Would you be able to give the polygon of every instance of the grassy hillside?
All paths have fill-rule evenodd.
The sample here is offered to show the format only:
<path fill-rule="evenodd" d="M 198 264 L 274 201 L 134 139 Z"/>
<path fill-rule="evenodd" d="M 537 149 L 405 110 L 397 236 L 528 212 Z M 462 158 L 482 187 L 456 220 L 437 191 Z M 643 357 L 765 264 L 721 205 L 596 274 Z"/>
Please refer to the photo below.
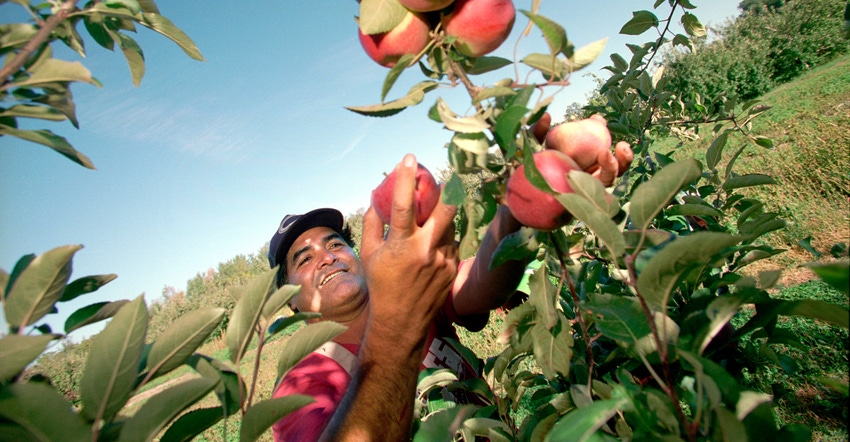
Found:
<path fill-rule="evenodd" d="M 814 277 L 809 271 L 795 268 L 799 264 L 814 260 L 813 256 L 798 244 L 799 240 L 811 237 L 811 243 L 818 251 L 827 252 L 834 244 L 850 242 L 850 118 L 850 56 L 844 56 L 811 71 L 794 81 L 777 88 L 761 98 L 762 103 L 772 108 L 754 122 L 754 132 L 774 139 L 774 148 L 767 149 L 751 144 L 738 159 L 735 170 L 739 173 L 755 172 L 768 174 L 775 178 L 778 184 L 750 190 L 769 205 L 770 210 L 779 211 L 789 223 L 788 227 L 770 238 L 774 246 L 790 249 L 766 264 L 787 269 L 785 285 L 801 282 Z M 710 127 L 701 130 L 702 138 L 685 144 L 676 150 L 674 157 L 678 159 L 690 156 L 702 159 L 711 141 Z M 732 137 L 724 152 L 727 158 L 745 141 Z M 671 141 L 659 145 L 660 151 L 671 151 L 675 142 Z"/>

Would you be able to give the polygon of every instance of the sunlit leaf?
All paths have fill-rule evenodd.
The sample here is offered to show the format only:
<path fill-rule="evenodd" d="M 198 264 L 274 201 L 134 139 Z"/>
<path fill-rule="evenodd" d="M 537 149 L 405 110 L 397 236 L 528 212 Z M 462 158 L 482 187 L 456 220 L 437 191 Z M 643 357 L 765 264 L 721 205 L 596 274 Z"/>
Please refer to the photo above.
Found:
<path fill-rule="evenodd" d="M 322 321 L 303 328 L 299 330 L 292 335 L 281 353 L 277 368 L 277 378 L 282 378 L 292 367 L 309 354 L 337 336 L 348 328 L 332 321 Z"/>
<path fill-rule="evenodd" d="M 196 378 L 178 384 L 150 397 L 132 417 L 123 424 L 119 441 L 152 440 L 168 424 L 188 408 L 206 396 L 216 385 L 219 381 L 206 378 Z"/>
<path fill-rule="evenodd" d="M 10 334 L 0 338 L 0 358 L 3 362 L 0 366 L 0 382 L 5 382 L 11 379 L 19 373 L 38 357 L 46 348 L 51 341 L 60 337 L 60 335 L 48 334 L 33 336 Z"/>
<path fill-rule="evenodd" d="M 367 106 L 349 107 L 345 108 L 359 114 L 372 117 L 387 117 L 398 113 L 411 106 L 417 105 L 424 99 L 425 93 L 437 87 L 437 83 L 432 81 L 425 81 L 413 86 L 406 96 L 390 102 Z"/>
<path fill-rule="evenodd" d="M 274 281 L 277 269 L 270 269 L 253 279 L 249 284 L 244 294 L 237 302 L 231 314 L 226 333 L 226 343 L 230 353 L 230 360 L 235 363 L 241 360 L 256 332 L 256 327 L 261 315 L 265 301 L 274 287 Z"/>
<path fill-rule="evenodd" d="M 565 52 L 569 43 L 567 37 L 565 29 L 557 23 L 543 16 L 531 13 L 527 11 L 520 11 L 525 15 L 542 31 L 544 38 L 549 46 L 551 55 L 556 55 L 560 53 L 565 53 L 564 55 L 570 55 Z"/>
<path fill-rule="evenodd" d="M 145 71 L 144 55 L 142 49 L 133 39 L 122 33 L 116 33 L 118 38 L 117 41 L 127 61 L 131 74 L 133 83 L 135 86 L 139 86 L 144 75 Z"/>
<path fill-rule="evenodd" d="M 569 67 L 566 61 L 550 54 L 533 53 L 524 57 L 521 62 L 529 66 L 542 72 L 545 79 L 553 81 L 560 81 L 564 79 L 570 71 Z"/>
<path fill-rule="evenodd" d="M 572 72 L 576 72 L 588 66 L 600 56 L 604 50 L 608 40 L 608 37 L 595 41 L 579 48 L 575 50 L 574 54 L 568 60 L 569 70 Z"/>
<path fill-rule="evenodd" d="M 654 256 L 646 265 L 638 278 L 638 288 L 640 293 L 651 307 L 659 311 L 664 311 L 672 291 L 678 283 L 681 276 L 693 266 L 705 266 L 712 262 L 712 258 L 726 249 L 736 244 L 742 239 L 738 236 L 715 232 L 696 232 L 687 236 L 679 238 L 669 243 Z"/>
<path fill-rule="evenodd" d="M 479 90 L 474 99 L 474 102 L 477 103 L 486 100 L 490 98 L 511 96 L 516 94 L 515 90 L 509 87 L 493 87 L 489 88 L 484 88 Z"/>
<path fill-rule="evenodd" d="M 70 245 L 55 248 L 41 255 L 34 258 L 15 280 L 14 284 L 6 295 L 4 306 L 5 318 L 10 327 L 16 328 L 32 324 L 51 312 L 55 304 L 61 297 L 72 272 L 72 259 L 75 253 L 83 247 L 80 245 Z"/>
<path fill-rule="evenodd" d="M 610 251 L 613 256 L 619 257 L 625 253 L 625 241 L 621 232 L 617 225 L 613 222 L 608 214 L 602 212 L 587 199 L 574 193 L 554 195 L 555 197 L 573 216 L 584 223 Z"/>
<path fill-rule="evenodd" d="M 269 319 L 276 314 L 295 296 L 300 292 L 300 285 L 285 284 L 277 289 L 270 295 L 266 301 L 261 314 L 261 317 L 265 319 Z"/>
<path fill-rule="evenodd" d="M 685 29 L 686 33 L 692 37 L 698 38 L 706 36 L 706 29 L 704 25 L 700 22 L 696 16 L 689 12 L 685 12 L 682 17 L 681 21 Z"/>
<path fill-rule="evenodd" d="M 5 420 L 14 422 L 30 434 L 24 440 L 57 441 L 77 441 L 92 440 L 91 427 L 83 421 L 78 414 L 74 412 L 71 403 L 49 386 L 41 383 L 30 382 L 28 383 L 16 383 L 0 388 L 0 416 Z"/>
<path fill-rule="evenodd" d="M 134 387 L 147 327 L 148 316 L 143 297 L 140 296 L 131 302 L 124 305 L 105 328 L 94 338 L 80 383 L 80 394 L 82 406 L 82 414 L 89 420 L 111 419 L 126 403 Z"/>
<path fill-rule="evenodd" d="M 673 163 L 659 170 L 652 179 L 639 185 L 635 190 L 631 199 L 630 212 L 632 221 L 639 230 L 646 229 L 658 213 L 663 209 L 682 187 L 696 180 L 700 175 L 699 163 L 693 158 Z"/>
<path fill-rule="evenodd" d="M 190 58 L 204 62 L 204 58 L 193 41 L 181 30 L 173 24 L 170 20 L 159 14 L 150 12 L 142 13 L 143 20 L 139 23 L 165 36 L 177 44 Z"/>
<path fill-rule="evenodd" d="M 383 84 L 381 94 L 381 101 L 383 102 L 394 84 L 403 71 L 409 66 L 414 57 L 414 54 L 403 54 L 393 67 L 388 72 Z"/>
<path fill-rule="evenodd" d="M 585 407 L 577 409 L 567 414 L 558 421 L 544 439 L 545 442 L 566 441 L 582 441 L 586 440 L 620 410 L 626 403 L 626 399 L 613 399 L 607 400 L 596 401 Z"/>
<path fill-rule="evenodd" d="M 79 62 L 70 62 L 58 59 L 50 58 L 34 65 L 30 69 L 31 75 L 24 80 L 13 83 L 15 87 L 30 85 L 38 85 L 57 82 L 83 82 L 93 84 L 98 84 L 92 77 L 90 71 Z"/>
<path fill-rule="evenodd" d="M 113 317 L 120 309 L 125 304 L 129 302 L 128 300 L 121 300 L 112 302 L 102 302 L 93 304 L 80 308 L 70 315 L 66 320 L 64 326 L 65 333 L 69 333 L 84 326 L 88 325 Z"/>
<path fill-rule="evenodd" d="M 455 132 L 466 133 L 478 133 L 482 132 L 491 126 L 482 115 L 477 114 L 467 117 L 458 117 L 448 106 L 442 98 L 437 99 L 437 109 L 441 119 L 447 129 Z"/>
<path fill-rule="evenodd" d="M 259 402 L 251 406 L 242 418 L 240 429 L 240 440 L 247 441 L 258 440 L 261 435 L 276 422 L 290 413 L 315 401 L 313 397 L 302 395 L 290 395 L 285 397 L 269 399 Z"/>
<path fill-rule="evenodd" d="M 360 10 L 359 25 L 360 29 L 364 34 L 369 35 L 387 32 L 399 25 L 408 13 L 407 9 L 396 0 L 362 0 L 360 3 Z"/>
<path fill-rule="evenodd" d="M 63 121 L 68 117 L 61 112 L 49 107 L 25 104 L 17 104 L 19 105 L 14 105 L 4 110 L 0 109 L 0 117 L 20 117 L 41 119 L 51 121 Z"/>
<path fill-rule="evenodd" d="M 225 308 L 204 308 L 195 310 L 183 315 L 169 325 L 153 344 L 147 358 L 147 369 L 152 373 L 151 377 L 166 373 L 183 364 L 190 355 L 205 341 L 221 322 L 225 313 Z"/>

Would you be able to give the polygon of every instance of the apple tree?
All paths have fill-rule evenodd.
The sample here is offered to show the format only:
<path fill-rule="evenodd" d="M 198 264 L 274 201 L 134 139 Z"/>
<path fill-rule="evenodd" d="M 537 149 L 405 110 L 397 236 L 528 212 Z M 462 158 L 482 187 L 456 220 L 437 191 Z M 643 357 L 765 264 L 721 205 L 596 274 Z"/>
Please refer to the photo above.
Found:
<path fill-rule="evenodd" d="M 441 198 L 460 207 L 459 240 L 461 257 L 474 256 L 482 235 L 500 205 L 506 205 L 526 227 L 502 242 L 494 256 L 494 265 L 514 258 L 532 261 L 529 299 L 504 317 L 503 350 L 481 366 L 487 382 L 459 382 L 446 372 L 427 373 L 420 378 L 422 397 L 440 388 L 468 390 L 484 405 L 448 404 L 444 407 L 420 406 L 414 439 L 568 440 L 647 439 L 694 440 L 809 439 L 809 429 L 794 425 L 776 428 L 770 395 L 743 387 L 735 363 L 739 341 L 746 336 L 778 366 L 788 366 L 773 346 L 796 341 L 791 331 L 781 328 L 780 316 L 800 315 L 847 328 L 847 310 L 817 300 L 783 301 L 769 294 L 781 271 L 748 272 L 747 265 L 783 253 L 764 242 L 763 236 L 786 225 L 767 203 L 747 195 L 747 188 L 775 184 L 765 173 L 737 174 L 734 163 L 748 145 L 771 149 L 773 141 L 752 131 L 752 123 L 769 108 L 729 93 L 707 96 L 673 93 L 656 57 L 668 47 L 690 48 L 707 33 L 690 1 L 655 1 L 638 11 L 619 29 L 621 34 L 656 36 L 612 55 L 596 101 L 587 109 L 594 117 L 549 128 L 548 120 L 553 94 L 600 54 L 604 41 L 576 49 L 562 26 L 539 13 L 539 1 L 516 13 L 513 2 L 500 0 L 458 0 L 451 2 L 361 0 L 358 32 L 383 45 L 362 43 L 366 54 L 389 69 L 377 104 L 348 108 L 369 117 L 388 117 L 425 101 L 427 96 L 455 87 L 466 90 L 469 111 L 461 114 L 442 97 L 432 99 L 428 117 L 448 130 L 448 158 L 452 173 Z M 489 55 L 519 22 L 543 35 L 539 51 L 511 60 Z M 709 137 L 712 142 L 700 160 L 658 150 L 654 145 L 665 137 Z M 422 80 L 396 99 L 387 99 L 400 75 L 422 75 Z M 471 177 L 486 177 L 475 195 L 468 195 L 462 186 Z M 831 266 L 837 276 L 827 279 L 840 285 L 848 276 L 845 262 Z M 503 71 L 506 78 L 484 85 L 481 74 Z M 476 17 L 458 27 L 451 23 L 467 14 Z M 533 404 L 529 413 L 516 413 L 522 401 Z M 740 146 L 730 142 L 735 132 L 748 142 Z M 422 24 L 430 25 L 427 39 Z"/>

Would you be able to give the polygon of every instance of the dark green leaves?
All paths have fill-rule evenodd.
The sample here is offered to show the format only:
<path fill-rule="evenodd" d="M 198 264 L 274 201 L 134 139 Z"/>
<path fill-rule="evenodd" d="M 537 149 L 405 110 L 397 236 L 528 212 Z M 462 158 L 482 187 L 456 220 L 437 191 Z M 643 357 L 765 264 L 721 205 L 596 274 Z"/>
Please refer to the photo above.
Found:
<path fill-rule="evenodd" d="M 245 414 L 242 419 L 240 430 L 240 440 L 245 441 L 257 440 L 262 434 L 276 422 L 288 414 L 314 401 L 312 397 L 301 395 L 291 395 L 285 397 L 270 399 L 260 402 L 252 406 Z"/>
<path fill-rule="evenodd" d="M 186 381 L 157 394 L 148 399 L 136 413 L 129 420 L 124 423 L 119 441 L 152 440 L 169 423 L 184 411 L 208 394 L 218 384 L 217 380 L 205 378 L 199 378 Z"/>
<path fill-rule="evenodd" d="M 3 362 L 0 366 L 0 382 L 6 382 L 18 374 L 39 356 L 45 349 L 49 342 L 57 338 L 58 335 L 47 334 L 34 336 L 29 336 L 12 334 L 0 337 L 0 358 Z"/>
<path fill-rule="evenodd" d="M 329 321 L 323 321 L 308 326 L 299 330 L 293 334 L 283 351 L 279 360 L 277 372 L 277 378 L 281 378 L 297 363 L 306 356 L 347 329 L 346 327 L 337 323 Z"/>
<path fill-rule="evenodd" d="M 632 12 L 633 16 L 620 30 L 618 33 L 628 35 L 639 35 L 653 27 L 657 27 L 659 23 L 658 18 L 652 12 L 644 10 Z"/>
<path fill-rule="evenodd" d="M 693 158 L 673 163 L 663 168 L 649 181 L 638 186 L 634 193 L 631 201 L 630 214 L 633 222 L 638 229 L 642 230 L 646 229 L 658 213 L 663 209 L 682 187 L 696 180 L 700 175 L 699 163 Z"/>
<path fill-rule="evenodd" d="M 251 281 L 245 292 L 236 304 L 230 318 L 226 334 L 226 340 L 227 346 L 230 351 L 230 360 L 238 364 L 247 349 L 253 337 L 263 309 L 264 304 L 274 286 L 275 269 L 271 269 Z"/>
<path fill-rule="evenodd" d="M 54 390 L 45 384 L 31 382 L 29 383 L 16 383 L 0 389 L 0 417 L 17 425 L 20 436 L 26 435 L 25 440 L 54 441 L 67 441 L 71 442 L 92 440 L 91 428 L 73 410 L 71 404 Z"/>
<path fill-rule="evenodd" d="M 179 318 L 171 324 L 153 344 L 147 358 L 147 368 L 150 372 L 149 378 L 166 373 L 183 364 L 187 359 L 210 335 L 222 320 L 225 312 L 224 308 L 207 308 L 193 311 Z"/>

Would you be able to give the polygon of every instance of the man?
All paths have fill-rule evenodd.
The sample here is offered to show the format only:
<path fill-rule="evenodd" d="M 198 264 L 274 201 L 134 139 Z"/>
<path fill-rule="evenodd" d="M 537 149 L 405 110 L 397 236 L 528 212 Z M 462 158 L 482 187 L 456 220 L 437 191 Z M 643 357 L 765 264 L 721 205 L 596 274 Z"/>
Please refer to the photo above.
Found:
<path fill-rule="evenodd" d="M 302 288 L 293 301 L 293 309 L 322 313 L 322 320 L 331 320 L 349 327 L 332 342 L 305 358 L 276 385 L 274 398 L 298 393 L 313 396 L 316 401 L 284 417 L 273 426 L 275 440 L 408 440 L 418 373 L 423 367 L 445 367 L 454 370 L 461 377 L 475 375 L 443 337 L 456 338 L 453 322 L 475 331 L 484 327 L 490 311 L 504 304 L 521 281 L 526 262 L 509 261 L 490 271 L 490 260 L 501 239 L 522 227 L 504 206 L 500 206 L 481 243 L 476 259 L 457 264 L 453 219 L 456 209 L 440 202 L 422 227 L 415 224 L 413 204 L 417 161 L 409 154 L 396 168 L 396 181 L 389 232 L 384 239 L 384 226 L 371 207 L 364 217 L 360 260 L 345 240 L 342 215 L 333 209 L 318 209 L 305 214 L 285 217 L 270 243 L 269 258 L 272 268 L 279 265 L 278 284 L 298 284 Z"/>

